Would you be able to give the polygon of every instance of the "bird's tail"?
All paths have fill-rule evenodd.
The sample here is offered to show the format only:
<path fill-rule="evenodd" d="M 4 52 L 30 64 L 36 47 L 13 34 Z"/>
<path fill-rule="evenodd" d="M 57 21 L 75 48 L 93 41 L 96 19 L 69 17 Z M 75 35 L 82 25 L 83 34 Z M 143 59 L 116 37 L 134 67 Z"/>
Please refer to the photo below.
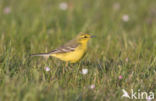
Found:
<path fill-rule="evenodd" d="M 49 57 L 51 55 L 48 53 L 40 53 L 38 54 L 33 54 L 30 56 L 38 56 Z"/>

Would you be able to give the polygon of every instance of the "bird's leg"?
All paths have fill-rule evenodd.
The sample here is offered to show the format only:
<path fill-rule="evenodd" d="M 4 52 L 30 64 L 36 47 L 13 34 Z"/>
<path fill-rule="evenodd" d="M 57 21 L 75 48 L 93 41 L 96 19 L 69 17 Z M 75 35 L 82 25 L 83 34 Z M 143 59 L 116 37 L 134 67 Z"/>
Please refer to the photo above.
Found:
<path fill-rule="evenodd" d="M 45 60 L 47 61 L 49 57 L 50 56 L 44 56 Z"/>
<path fill-rule="evenodd" d="M 68 62 L 66 62 L 65 67 L 68 67 Z"/>
<path fill-rule="evenodd" d="M 63 75 L 65 73 L 64 68 L 63 66 Z"/>
<path fill-rule="evenodd" d="M 65 73 L 65 69 L 68 67 L 68 63 L 67 61 L 64 68 L 63 66 L 63 75 Z"/>

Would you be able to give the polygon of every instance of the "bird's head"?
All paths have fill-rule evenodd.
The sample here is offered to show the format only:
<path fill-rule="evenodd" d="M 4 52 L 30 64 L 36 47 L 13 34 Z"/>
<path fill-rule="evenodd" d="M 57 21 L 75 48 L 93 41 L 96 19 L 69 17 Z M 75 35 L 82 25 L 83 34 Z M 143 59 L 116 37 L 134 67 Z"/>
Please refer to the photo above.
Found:
<path fill-rule="evenodd" d="M 83 43 L 87 43 L 89 39 L 94 38 L 92 37 L 96 37 L 86 33 L 83 33 L 81 32 L 77 37 L 78 42 Z"/>

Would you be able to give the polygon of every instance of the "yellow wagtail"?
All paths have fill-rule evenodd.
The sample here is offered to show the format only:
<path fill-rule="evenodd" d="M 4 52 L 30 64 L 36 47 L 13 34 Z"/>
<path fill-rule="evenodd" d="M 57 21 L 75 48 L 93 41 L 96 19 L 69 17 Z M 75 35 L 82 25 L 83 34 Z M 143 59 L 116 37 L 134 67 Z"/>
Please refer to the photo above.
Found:
<path fill-rule="evenodd" d="M 89 39 L 95 36 L 91 36 L 90 34 L 83 33 L 81 32 L 76 38 L 72 40 L 60 47 L 56 49 L 51 51 L 51 52 L 46 53 L 34 54 L 31 56 L 43 56 L 47 57 L 52 56 L 57 58 L 63 61 L 67 61 L 65 62 L 69 63 L 67 62 L 74 63 L 80 60 L 84 55 L 87 49 L 87 44 Z"/>

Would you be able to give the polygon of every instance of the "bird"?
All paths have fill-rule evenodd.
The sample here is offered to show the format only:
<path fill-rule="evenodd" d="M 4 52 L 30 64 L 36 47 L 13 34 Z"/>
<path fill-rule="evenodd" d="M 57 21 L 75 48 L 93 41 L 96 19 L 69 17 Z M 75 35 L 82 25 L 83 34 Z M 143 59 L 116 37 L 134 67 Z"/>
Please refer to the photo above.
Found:
<path fill-rule="evenodd" d="M 87 33 L 80 32 L 76 37 L 76 38 L 73 39 L 61 46 L 47 53 L 32 54 L 31 56 L 41 56 L 49 58 L 47 57 L 51 56 L 54 57 L 66 62 L 66 64 L 71 63 L 75 63 L 81 60 L 85 54 L 87 50 L 88 42 L 91 38 L 96 37 L 92 35 Z"/>

